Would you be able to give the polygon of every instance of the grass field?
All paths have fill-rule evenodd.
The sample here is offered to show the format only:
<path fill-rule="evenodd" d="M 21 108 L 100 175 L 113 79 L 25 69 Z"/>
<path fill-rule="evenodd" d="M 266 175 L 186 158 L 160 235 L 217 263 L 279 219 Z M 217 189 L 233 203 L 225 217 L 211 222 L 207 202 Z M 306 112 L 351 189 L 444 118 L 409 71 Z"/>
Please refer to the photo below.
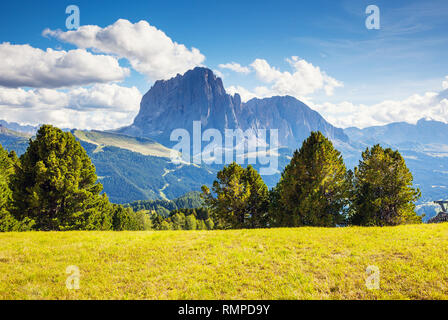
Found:
<path fill-rule="evenodd" d="M 220 231 L 97 232 L 11 233 L 0 234 L 0 299 L 448 299 L 448 223 L 428 225 L 416 225 L 381 228 L 308 228 Z M 76 265 L 80 271 L 80 289 L 68 290 L 66 286 L 66 268 L 70 265 Z M 366 269 L 371 264 L 380 269 L 380 289 L 366 289 Z"/>

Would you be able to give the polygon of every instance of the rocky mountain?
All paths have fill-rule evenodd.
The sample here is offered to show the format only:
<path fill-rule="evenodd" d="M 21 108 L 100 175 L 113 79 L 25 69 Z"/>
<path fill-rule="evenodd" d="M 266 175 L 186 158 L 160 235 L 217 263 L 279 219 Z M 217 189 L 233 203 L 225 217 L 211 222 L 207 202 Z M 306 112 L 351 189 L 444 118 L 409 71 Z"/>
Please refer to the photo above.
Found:
<path fill-rule="evenodd" d="M 299 147 L 303 139 L 307 137 L 312 130 L 319 130 L 333 140 L 349 141 L 343 130 L 330 125 L 321 115 L 298 100 L 289 96 L 260 99 L 253 99 L 243 104 L 238 93 L 233 96 L 226 93 L 221 79 L 215 76 L 212 71 L 206 68 L 198 67 L 172 79 L 161 81 L 157 81 L 151 89 L 144 95 L 139 112 L 131 126 L 121 129 L 120 132 L 133 135 L 152 138 L 165 144 L 170 144 L 169 137 L 173 130 L 179 128 L 185 129 L 192 134 L 193 121 L 201 121 L 202 130 L 213 128 L 222 132 L 226 129 L 279 129 L 279 145 L 295 149 Z"/>

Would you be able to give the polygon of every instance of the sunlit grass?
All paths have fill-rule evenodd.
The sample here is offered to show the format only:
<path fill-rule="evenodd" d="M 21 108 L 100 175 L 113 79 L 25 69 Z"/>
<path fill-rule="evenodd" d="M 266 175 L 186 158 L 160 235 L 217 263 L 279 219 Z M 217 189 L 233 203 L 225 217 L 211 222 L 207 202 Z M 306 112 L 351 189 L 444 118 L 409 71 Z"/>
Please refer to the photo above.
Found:
<path fill-rule="evenodd" d="M 0 234 L 0 299 L 448 299 L 448 223 L 428 225 L 415 225 L 381 228 L 308 228 L 214 231 L 98 232 L 6 233 Z M 68 290 L 65 283 L 68 276 L 65 272 L 68 265 L 76 265 L 81 271 L 80 290 Z M 366 288 L 366 269 L 370 264 L 380 268 L 380 289 L 370 290 Z"/>

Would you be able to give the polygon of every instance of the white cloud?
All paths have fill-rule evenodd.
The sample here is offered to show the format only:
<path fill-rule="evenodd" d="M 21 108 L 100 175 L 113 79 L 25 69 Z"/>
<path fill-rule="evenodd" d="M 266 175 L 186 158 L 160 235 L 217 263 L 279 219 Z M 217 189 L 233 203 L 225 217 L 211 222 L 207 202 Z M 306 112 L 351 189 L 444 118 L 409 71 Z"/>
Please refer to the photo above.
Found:
<path fill-rule="evenodd" d="M 258 86 L 251 91 L 241 86 L 230 86 L 226 89 L 233 93 L 239 93 L 244 102 L 254 97 L 262 98 L 279 95 L 280 96 L 289 95 L 301 100 L 309 100 L 308 96 L 321 90 L 330 97 L 333 93 L 335 88 L 343 86 L 343 83 L 329 76 L 318 67 L 311 64 L 303 59 L 294 56 L 285 60 L 292 66 L 293 72 L 281 71 L 276 68 L 271 66 L 265 59 L 257 59 L 249 66 L 254 70 L 257 77 L 264 85 Z"/>
<path fill-rule="evenodd" d="M 247 74 L 251 72 L 249 68 L 248 67 L 244 67 L 239 64 L 235 62 L 230 62 L 232 63 L 220 64 L 218 66 L 219 68 L 224 69 L 228 69 L 233 71 L 239 73 Z"/>
<path fill-rule="evenodd" d="M 234 95 L 237 93 L 241 96 L 241 100 L 245 102 L 253 98 L 257 97 L 255 93 L 252 92 L 241 86 L 230 86 L 226 88 L 226 92 L 232 95 Z"/>
<path fill-rule="evenodd" d="M 120 86 L 116 84 L 97 84 L 89 88 L 78 88 L 66 91 L 51 89 L 32 89 L 28 90 L 20 89 L 0 88 L 0 110 L 1 118 L 20 123 L 33 125 L 47 123 L 63 128 L 98 129 L 111 129 L 130 124 L 138 111 L 142 95 L 136 87 L 129 88 Z"/>
<path fill-rule="evenodd" d="M 220 71 L 215 69 L 213 70 L 212 70 L 214 74 L 222 79 L 224 78 L 224 74 Z"/>
<path fill-rule="evenodd" d="M 58 39 L 75 45 L 81 48 L 90 48 L 97 51 L 109 54 L 113 54 L 128 60 L 133 68 L 137 71 L 148 76 L 151 80 L 166 79 L 171 78 L 178 73 L 182 73 L 201 64 L 205 58 L 197 48 L 188 49 L 185 45 L 174 42 L 162 31 L 150 25 L 147 21 L 143 21 L 133 24 L 127 20 L 121 19 L 112 24 L 104 28 L 93 25 L 88 25 L 82 26 L 76 30 L 64 32 L 60 30 L 55 31 L 47 29 L 43 32 L 43 35 L 52 36 Z"/>
<path fill-rule="evenodd" d="M 319 90 L 323 89 L 327 95 L 332 95 L 335 88 L 344 86 L 341 82 L 329 76 L 319 68 L 306 61 L 295 56 L 294 56 L 286 60 L 294 70 L 292 73 L 286 71 L 282 72 L 274 67 L 270 66 L 266 60 L 262 59 L 257 59 L 250 65 L 255 71 L 257 76 L 261 81 L 271 85 L 270 90 L 277 95 L 290 95 L 299 98 L 312 94 Z"/>
<path fill-rule="evenodd" d="M 120 67 L 116 58 L 110 56 L 100 55 L 95 55 L 81 49 L 67 51 L 48 49 L 44 51 L 38 48 L 34 48 L 29 45 L 15 45 L 5 42 L 0 45 L 0 86 L 13 88 L 22 87 L 47 88 L 55 88 L 123 80 L 129 73 L 129 69 Z"/>
<path fill-rule="evenodd" d="M 422 95 L 414 94 L 403 100 L 388 100 L 375 104 L 370 105 L 362 104 L 357 104 L 347 101 L 336 103 L 328 102 L 320 104 L 316 104 L 310 99 L 306 97 L 295 96 L 310 107 L 320 113 L 324 118 L 335 126 L 344 128 L 353 126 L 361 128 L 378 125 L 383 125 L 394 122 L 403 122 L 414 123 L 423 118 L 431 119 L 443 122 L 448 123 L 448 97 L 443 90 L 443 93 L 429 92 Z M 240 86 L 230 86 L 225 89 L 231 94 L 239 93 L 241 97 L 242 101 L 247 101 L 255 97 L 262 98 L 280 94 L 274 88 L 262 87 L 257 87 L 252 91 Z M 276 69 L 269 66 L 266 61 L 260 59 L 254 62 L 255 66 L 260 77 L 266 81 L 273 82 L 280 78 L 282 73 Z M 448 88 L 448 75 L 442 85 L 445 90 Z M 332 88 L 333 86 L 330 80 L 328 84 Z"/>
<path fill-rule="evenodd" d="M 135 87 L 127 88 L 129 87 L 124 87 L 114 84 L 98 84 L 90 88 L 79 88 L 71 90 L 68 95 L 69 95 L 70 99 L 67 107 L 80 110 L 87 109 L 110 109 L 121 112 L 133 112 L 138 111 L 142 96 L 139 90 Z"/>
<path fill-rule="evenodd" d="M 354 126 L 361 128 L 377 125 L 383 125 L 394 122 L 402 122 L 415 123 L 422 118 L 427 118 L 448 123 L 448 100 L 440 97 L 437 93 L 432 92 L 428 92 L 423 95 L 413 95 L 401 101 L 389 100 L 369 106 L 364 104 L 356 105 L 350 102 L 334 103 L 325 103 L 318 105 L 308 102 L 310 107 L 322 114 L 329 122 L 336 126 L 344 128 Z"/>
<path fill-rule="evenodd" d="M 442 84 L 443 89 L 448 89 L 448 76 L 444 77 L 446 78 L 446 81 L 443 81 Z"/>

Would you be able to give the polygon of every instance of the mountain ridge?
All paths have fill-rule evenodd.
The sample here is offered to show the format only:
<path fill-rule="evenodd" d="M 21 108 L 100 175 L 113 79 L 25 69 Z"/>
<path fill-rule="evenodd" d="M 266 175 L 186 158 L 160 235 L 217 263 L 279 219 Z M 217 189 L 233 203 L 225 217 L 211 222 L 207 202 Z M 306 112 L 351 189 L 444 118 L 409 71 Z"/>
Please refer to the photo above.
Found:
<path fill-rule="evenodd" d="M 243 103 L 238 93 L 232 96 L 226 92 L 221 78 L 217 77 L 209 68 L 197 67 L 182 74 L 168 80 L 157 81 L 142 98 L 140 109 L 132 125 L 119 129 L 118 132 L 127 134 L 152 138 L 165 144 L 170 144 L 169 135 L 174 129 L 183 128 L 192 134 L 193 121 L 200 121 L 203 130 L 211 128 L 222 132 L 226 129 L 254 130 L 259 129 L 279 129 L 279 145 L 297 149 L 312 130 L 319 130 L 330 138 L 348 142 L 348 138 L 340 128 L 336 128 L 324 119 L 317 111 L 313 110 L 302 102 L 290 96 L 277 96 L 261 99 L 255 98 Z"/>

